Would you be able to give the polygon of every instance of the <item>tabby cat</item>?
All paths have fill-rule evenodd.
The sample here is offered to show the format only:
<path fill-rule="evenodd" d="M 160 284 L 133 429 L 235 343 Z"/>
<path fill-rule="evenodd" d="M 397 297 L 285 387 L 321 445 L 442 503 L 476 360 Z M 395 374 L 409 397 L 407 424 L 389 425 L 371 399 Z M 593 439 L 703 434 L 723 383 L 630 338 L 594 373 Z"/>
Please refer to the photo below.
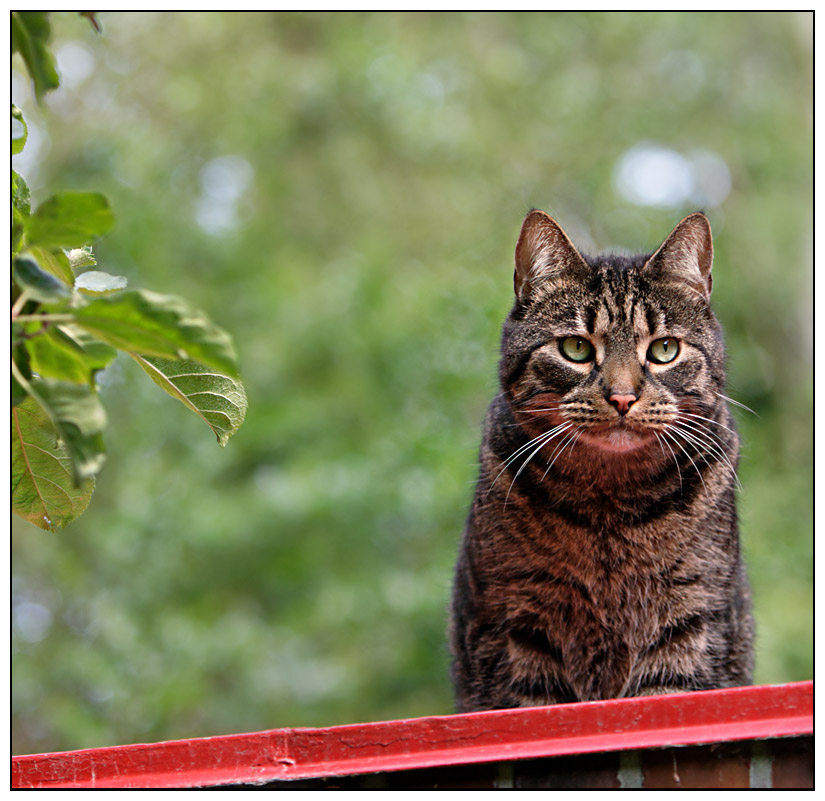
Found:
<path fill-rule="evenodd" d="M 753 630 L 748 583 L 740 553 L 735 502 L 738 437 L 724 397 L 724 353 L 721 328 L 710 307 L 712 244 L 710 225 L 703 213 L 686 216 L 654 254 L 634 257 L 612 255 L 582 256 L 552 217 L 535 209 L 524 220 L 515 255 L 515 303 L 503 327 L 499 394 L 488 409 L 480 455 L 480 475 L 457 562 L 450 626 L 453 678 L 459 711 L 572 702 L 734 686 L 751 683 Z"/>

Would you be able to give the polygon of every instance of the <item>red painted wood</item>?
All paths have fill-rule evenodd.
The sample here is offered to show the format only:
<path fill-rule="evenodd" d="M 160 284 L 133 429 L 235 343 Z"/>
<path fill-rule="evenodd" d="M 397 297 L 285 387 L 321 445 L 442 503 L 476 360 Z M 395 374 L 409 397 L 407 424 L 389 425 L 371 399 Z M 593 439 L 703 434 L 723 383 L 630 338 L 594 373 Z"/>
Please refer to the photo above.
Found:
<path fill-rule="evenodd" d="M 735 688 L 683 694 L 487 712 L 343 726 L 321 729 L 284 729 L 218 737 L 13 757 L 12 787 L 194 787 L 344 775 L 643 748 L 805 735 L 813 733 L 813 681 L 783 685 Z"/>

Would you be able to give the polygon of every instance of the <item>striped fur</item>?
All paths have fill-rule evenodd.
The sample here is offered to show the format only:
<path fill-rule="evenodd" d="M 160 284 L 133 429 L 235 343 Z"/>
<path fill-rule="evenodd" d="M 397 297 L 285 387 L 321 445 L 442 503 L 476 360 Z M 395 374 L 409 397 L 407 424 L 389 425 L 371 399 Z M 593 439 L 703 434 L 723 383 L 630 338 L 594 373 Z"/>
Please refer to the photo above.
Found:
<path fill-rule="evenodd" d="M 685 218 L 652 257 L 582 256 L 550 216 L 536 210 L 526 217 L 516 251 L 515 304 L 504 325 L 500 369 L 501 392 L 489 407 L 480 454 L 480 474 L 457 563 L 450 624 L 454 684 L 459 711 L 579 701 L 740 685 L 751 682 L 753 627 L 748 586 L 740 553 L 735 502 L 738 437 L 724 398 L 724 352 L 720 326 L 710 308 L 712 247 L 709 222 L 699 213 Z M 565 339 L 585 353 L 592 347 L 592 358 L 576 362 L 564 354 Z"/>

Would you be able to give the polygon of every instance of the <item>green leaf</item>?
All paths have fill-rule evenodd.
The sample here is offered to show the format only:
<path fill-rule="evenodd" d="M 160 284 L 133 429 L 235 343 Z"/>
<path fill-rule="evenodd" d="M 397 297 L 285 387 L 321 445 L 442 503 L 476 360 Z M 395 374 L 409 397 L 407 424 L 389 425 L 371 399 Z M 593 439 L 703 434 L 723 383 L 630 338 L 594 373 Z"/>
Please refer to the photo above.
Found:
<path fill-rule="evenodd" d="M 33 337 L 28 341 L 31 369 L 41 377 L 50 378 L 81 384 L 91 384 L 95 373 L 111 362 L 117 355 L 113 348 L 92 338 L 86 333 L 68 326 L 52 326 L 42 335 Z"/>
<path fill-rule="evenodd" d="M 79 327 L 71 324 L 59 325 L 58 330 L 74 343 L 76 347 L 81 348 L 89 364 L 96 371 L 109 365 L 117 357 L 117 351 L 109 345 L 97 339 Z"/>
<path fill-rule="evenodd" d="M 12 254 L 17 254 L 21 248 L 27 219 L 30 215 L 30 194 L 27 184 L 19 174 L 12 170 Z"/>
<path fill-rule="evenodd" d="M 26 290 L 31 298 L 42 303 L 50 303 L 59 301 L 71 296 L 71 289 L 62 281 L 40 268 L 39 264 L 30 258 L 23 257 L 14 260 L 14 279 L 20 288 Z"/>
<path fill-rule="evenodd" d="M 37 97 L 41 98 L 43 94 L 59 85 L 59 78 L 52 55 L 48 46 L 50 34 L 49 12 L 24 12 L 20 11 L 11 13 L 12 52 L 20 53 L 33 80 Z"/>
<path fill-rule="evenodd" d="M 28 398 L 12 410 L 12 507 L 15 513 L 38 527 L 53 531 L 61 528 L 79 516 L 89 504 L 94 487 L 94 479 L 90 478 L 75 487 L 71 457 L 65 446 L 57 440 L 54 426 L 42 407 L 32 398 Z"/>
<path fill-rule="evenodd" d="M 28 133 L 26 124 L 21 111 L 13 103 L 11 109 L 12 123 L 11 121 L 12 137 L 12 155 L 19 154 L 24 148 L 27 138 Z"/>
<path fill-rule="evenodd" d="M 119 349 L 132 353 L 168 359 L 189 359 L 201 362 L 233 377 L 238 377 L 236 356 L 230 335 L 213 324 L 202 312 L 194 310 L 182 299 L 143 290 L 135 290 L 95 299 L 75 311 L 76 323 L 100 339 Z"/>
<path fill-rule="evenodd" d="M 18 210 L 25 216 L 29 216 L 30 212 L 30 193 L 27 185 L 25 181 L 16 171 L 12 170 L 12 191 L 13 207 Z"/>
<path fill-rule="evenodd" d="M 53 196 L 40 205 L 28 220 L 26 231 L 27 238 L 30 245 L 39 245 L 47 249 L 80 247 L 87 244 L 94 238 L 102 235 L 113 227 L 115 220 L 107 198 L 102 193 L 88 192 L 63 192 Z"/>
<path fill-rule="evenodd" d="M 39 266 L 69 286 L 73 286 L 75 278 L 69 259 L 65 253 L 61 250 L 51 251 L 41 247 L 30 247 L 27 252 L 37 261 Z"/>
<path fill-rule="evenodd" d="M 25 381 L 31 381 L 31 372 L 29 354 L 25 342 L 20 342 L 12 346 L 12 351 L 13 361 Z M 12 374 L 12 406 L 15 406 L 23 402 L 28 396 L 27 389 L 19 383 L 13 369 Z M 18 332 L 19 326 L 13 325 L 13 338 Z"/>
<path fill-rule="evenodd" d="M 99 471 L 105 459 L 102 432 L 106 424 L 106 415 L 97 395 L 91 386 L 49 379 L 33 379 L 30 384 L 30 393 L 40 404 L 51 420 L 69 456 L 76 487 Z"/>
<path fill-rule="evenodd" d="M 145 357 L 131 354 L 157 385 L 198 415 L 214 432 L 220 445 L 225 446 L 230 437 L 241 427 L 247 410 L 247 400 L 244 388 L 240 381 L 215 371 L 204 365 L 190 360 L 170 360 L 153 357 Z"/>

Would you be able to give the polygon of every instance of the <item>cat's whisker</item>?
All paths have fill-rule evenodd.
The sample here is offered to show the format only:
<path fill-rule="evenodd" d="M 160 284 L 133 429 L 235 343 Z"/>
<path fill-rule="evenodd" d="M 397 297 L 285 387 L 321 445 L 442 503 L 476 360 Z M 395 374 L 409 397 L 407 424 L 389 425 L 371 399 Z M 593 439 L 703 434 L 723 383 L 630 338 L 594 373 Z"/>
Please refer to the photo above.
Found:
<path fill-rule="evenodd" d="M 736 433 L 734 430 L 724 424 L 707 417 L 679 410 L 677 413 L 678 416 L 685 416 L 715 424 L 735 435 Z"/>
<path fill-rule="evenodd" d="M 694 432 L 708 442 L 709 447 L 715 448 L 717 453 L 724 458 L 725 454 L 725 443 L 711 430 L 701 422 L 684 420 L 680 415 L 676 415 L 675 426 L 687 430 Z"/>
<path fill-rule="evenodd" d="M 683 420 L 678 420 L 672 427 L 700 450 L 707 449 L 713 455 L 729 470 L 737 485 L 738 489 L 743 490 L 735 469 L 725 452 L 723 444 L 708 430 L 703 427 L 697 427 Z"/>
<path fill-rule="evenodd" d="M 710 465 L 713 460 L 709 459 L 708 449 L 705 442 L 704 443 L 694 435 L 686 430 L 681 428 L 677 425 L 673 425 L 672 430 L 685 441 L 684 442 L 692 447 L 694 451 L 694 456 L 705 464 Z"/>
<path fill-rule="evenodd" d="M 567 435 L 560 445 L 561 449 L 559 451 L 559 444 L 556 449 L 555 449 L 550 462 L 542 477 L 543 481 L 557 460 L 569 445 L 571 452 L 577 440 L 585 427 L 580 425 L 576 427 L 575 431 Z"/>
<path fill-rule="evenodd" d="M 736 470 L 729 457 L 727 452 L 728 450 L 726 445 L 717 434 L 708 428 L 702 423 L 694 421 L 688 421 L 682 420 L 677 414 L 677 427 L 686 428 L 692 431 L 704 441 L 714 454 L 719 456 L 726 464 L 738 482 L 738 477 L 736 477 Z"/>
<path fill-rule="evenodd" d="M 538 397 L 546 393 L 537 393 L 521 400 L 514 401 L 513 405 L 521 409 L 535 402 Z M 550 405 L 555 406 L 560 409 L 565 403 L 560 400 L 553 403 L 551 400 Z"/>
<path fill-rule="evenodd" d="M 674 424 L 673 429 L 697 450 L 702 459 L 706 464 L 710 463 L 708 459 L 708 452 L 723 467 L 729 471 L 735 483 L 737 489 L 742 491 L 742 487 L 735 470 L 729 459 L 723 451 L 718 446 L 708 439 L 707 432 L 693 431 L 689 432 L 684 426 L 684 422 Z"/>
<path fill-rule="evenodd" d="M 700 470 L 688 452 L 676 438 L 668 430 L 662 433 L 675 444 L 685 455 L 694 467 L 706 492 L 708 491 L 706 486 Z"/>
<path fill-rule="evenodd" d="M 680 494 L 683 494 L 683 484 L 681 475 L 681 471 L 678 460 L 673 450 L 668 442 L 660 436 L 665 432 L 661 432 L 653 431 L 659 441 L 661 447 L 663 443 L 670 452 L 672 456 L 676 467 L 680 485 Z"/>
<path fill-rule="evenodd" d="M 503 464 L 505 468 L 515 460 L 518 456 L 538 442 L 552 436 L 561 430 L 572 425 L 572 423 L 564 422 L 545 432 L 532 439 L 515 451 Z"/>
<path fill-rule="evenodd" d="M 728 397 L 721 393 L 715 392 L 716 395 L 724 400 L 737 406 L 759 417 L 757 413 L 749 407 L 742 403 L 738 401 Z"/>
<path fill-rule="evenodd" d="M 663 458 L 667 459 L 666 458 L 666 455 L 664 451 L 664 447 L 661 440 L 659 433 L 655 430 L 653 430 L 653 433 L 659 443 Z"/>
<path fill-rule="evenodd" d="M 514 462 L 518 457 L 538 442 L 541 443 L 537 450 L 540 450 L 543 445 L 559 433 L 572 425 L 572 423 L 565 422 L 539 435 L 520 447 L 504 461 L 501 469 L 495 477 L 486 493 L 485 498 L 487 497 L 501 476 L 506 470 L 508 466 Z M 532 455 L 527 459 L 532 458 Z"/>
<path fill-rule="evenodd" d="M 556 445 L 548 461 L 548 467 L 542 476 L 543 481 L 555 461 L 556 455 L 559 451 L 559 449 L 564 449 L 566 443 L 568 443 L 572 436 L 574 436 L 576 432 L 575 430 L 568 430 L 565 435 Z"/>
<path fill-rule="evenodd" d="M 504 505 L 506 506 L 511 491 L 516 481 L 521 473 L 537 453 L 549 442 L 555 437 L 560 435 L 570 428 L 574 424 L 569 422 L 552 430 L 554 435 L 544 438 L 540 445 L 534 450 L 530 454 L 516 473 L 512 480 L 505 498 Z"/>
<path fill-rule="evenodd" d="M 565 446 L 576 433 L 581 429 L 581 425 L 577 425 L 574 430 L 568 431 L 564 438 L 556 446 L 550 457 L 550 464 L 552 467 L 552 464 L 560 450 L 564 450 Z"/>
<path fill-rule="evenodd" d="M 530 406 L 537 401 L 537 396 L 531 396 L 522 400 L 514 402 L 513 405 L 520 410 L 524 410 L 524 408 Z M 547 404 L 559 410 L 564 405 L 563 401 L 558 401 L 554 403 L 551 402 Z"/>

